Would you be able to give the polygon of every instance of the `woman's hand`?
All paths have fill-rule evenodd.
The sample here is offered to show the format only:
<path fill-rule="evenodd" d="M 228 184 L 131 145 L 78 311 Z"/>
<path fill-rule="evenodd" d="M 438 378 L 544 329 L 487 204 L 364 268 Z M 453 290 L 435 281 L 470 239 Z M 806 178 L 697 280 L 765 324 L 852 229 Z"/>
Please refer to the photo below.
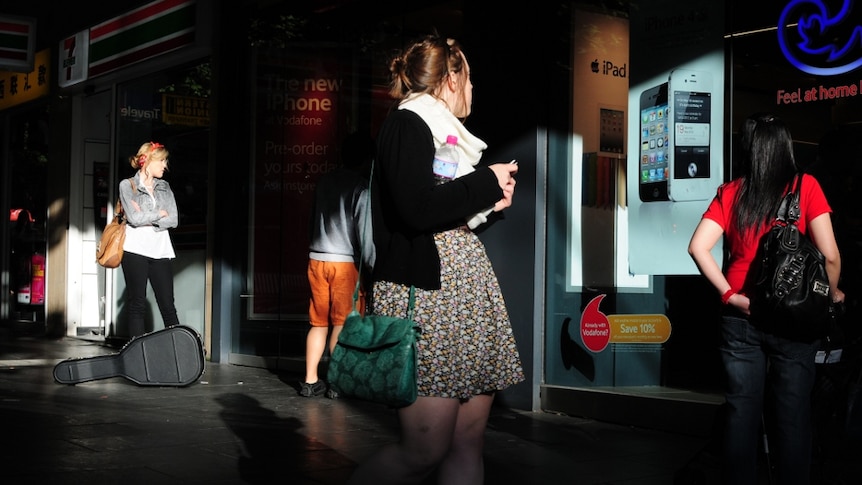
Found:
<path fill-rule="evenodd" d="M 517 164 L 511 163 L 497 163 L 489 166 L 489 167 L 494 173 L 498 180 L 499 185 L 504 191 L 511 182 L 514 185 L 513 175 L 517 173 L 518 169 Z"/>
<path fill-rule="evenodd" d="M 739 310 L 746 315 L 750 315 L 750 299 L 746 295 L 735 293 L 727 300 L 728 305 L 735 307 Z"/>
<path fill-rule="evenodd" d="M 838 288 L 834 288 L 832 291 L 832 295 L 831 295 L 833 303 L 843 303 L 845 300 L 845 294 L 842 290 Z"/>
<path fill-rule="evenodd" d="M 514 178 L 509 187 L 503 189 L 503 193 L 504 197 L 495 204 L 493 209 L 495 212 L 499 212 L 506 208 L 510 207 L 512 204 L 512 199 L 514 191 L 514 183 L 515 185 Z"/>
<path fill-rule="evenodd" d="M 495 204 L 493 210 L 498 212 L 511 206 L 516 182 L 513 175 L 517 173 L 518 169 L 517 164 L 507 163 L 498 163 L 489 166 L 496 176 L 499 184 L 503 192 L 503 198 Z"/>

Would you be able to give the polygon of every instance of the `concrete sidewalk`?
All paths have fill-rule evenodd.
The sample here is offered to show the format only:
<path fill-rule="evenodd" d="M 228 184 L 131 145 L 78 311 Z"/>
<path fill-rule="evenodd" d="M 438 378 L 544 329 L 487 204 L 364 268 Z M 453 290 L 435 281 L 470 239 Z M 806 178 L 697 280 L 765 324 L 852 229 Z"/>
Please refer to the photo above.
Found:
<path fill-rule="evenodd" d="M 397 438 L 395 412 L 380 406 L 346 399 L 304 398 L 297 395 L 298 376 L 249 367 L 209 363 L 200 381 L 186 388 L 142 387 L 120 377 L 73 385 L 54 383 L 51 369 L 60 359 L 116 353 L 101 343 L 78 339 L 5 338 L 0 341 L 0 457 L 4 484 L 235 484 L 248 483 L 343 484 L 355 466 L 378 447 Z M 709 443 L 707 438 L 640 429 L 541 412 L 527 412 L 494 408 L 486 435 L 485 459 L 486 483 L 599 484 L 673 485 L 674 475 Z M 841 462 L 842 471 L 858 481 L 822 483 L 858 483 L 862 470 L 853 457 L 853 464 Z"/>

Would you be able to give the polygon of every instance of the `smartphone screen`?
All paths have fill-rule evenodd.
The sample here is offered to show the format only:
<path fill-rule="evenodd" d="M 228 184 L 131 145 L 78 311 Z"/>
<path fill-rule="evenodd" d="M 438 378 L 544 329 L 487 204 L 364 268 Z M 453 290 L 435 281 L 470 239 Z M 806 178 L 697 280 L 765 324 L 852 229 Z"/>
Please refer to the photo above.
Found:
<path fill-rule="evenodd" d="M 639 183 L 639 191 L 641 200 L 645 202 L 663 200 L 668 200 L 667 184 L 669 172 L 668 144 L 669 126 L 668 84 L 664 83 L 644 91 L 641 96 L 640 117 Z"/>
<path fill-rule="evenodd" d="M 675 180 L 686 179 L 707 179 L 711 177 L 710 168 L 710 141 L 711 93 L 707 92 L 673 90 L 673 143 L 674 151 L 673 176 Z"/>

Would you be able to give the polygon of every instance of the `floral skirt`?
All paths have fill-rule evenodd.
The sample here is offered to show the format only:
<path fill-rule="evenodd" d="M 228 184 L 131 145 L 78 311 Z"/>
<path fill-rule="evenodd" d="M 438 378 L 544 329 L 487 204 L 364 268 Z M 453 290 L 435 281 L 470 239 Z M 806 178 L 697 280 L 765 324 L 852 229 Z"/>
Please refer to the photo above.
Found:
<path fill-rule="evenodd" d="M 501 289 L 483 244 L 475 234 L 465 226 L 434 235 L 441 264 L 441 290 L 415 289 L 414 319 L 421 329 L 418 345 L 418 396 L 425 396 L 467 399 L 475 395 L 502 390 L 525 379 L 524 374 Z M 395 316 L 406 316 L 410 287 L 385 281 L 378 281 L 373 283 L 370 307 L 371 313 Z"/>

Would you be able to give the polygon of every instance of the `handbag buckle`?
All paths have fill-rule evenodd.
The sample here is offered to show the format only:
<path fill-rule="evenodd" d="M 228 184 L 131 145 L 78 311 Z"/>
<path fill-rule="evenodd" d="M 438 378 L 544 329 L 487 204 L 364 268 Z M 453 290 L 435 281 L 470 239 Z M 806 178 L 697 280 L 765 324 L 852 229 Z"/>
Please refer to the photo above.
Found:
<path fill-rule="evenodd" d="M 828 296 L 830 287 L 829 284 L 819 280 L 815 280 L 813 283 L 812 291 L 823 296 Z"/>

